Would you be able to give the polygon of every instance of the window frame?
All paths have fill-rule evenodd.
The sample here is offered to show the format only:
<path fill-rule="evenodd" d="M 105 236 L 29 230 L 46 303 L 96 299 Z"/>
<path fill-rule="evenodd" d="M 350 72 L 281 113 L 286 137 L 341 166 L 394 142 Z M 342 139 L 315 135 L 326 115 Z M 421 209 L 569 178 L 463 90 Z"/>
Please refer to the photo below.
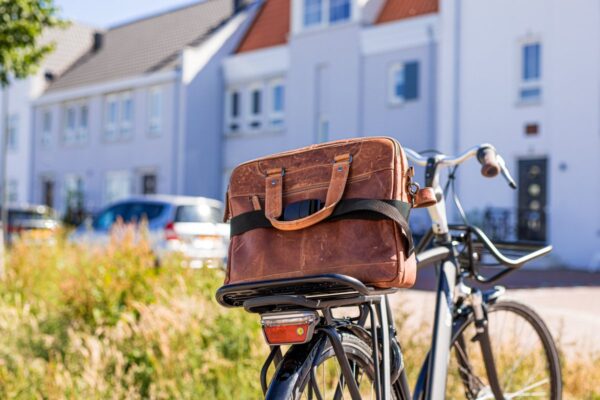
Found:
<path fill-rule="evenodd" d="M 19 146 L 20 117 L 19 113 L 13 113 L 8 115 L 8 131 L 7 146 L 7 150 L 13 152 L 18 150 Z"/>
<path fill-rule="evenodd" d="M 396 62 L 389 66 L 388 73 L 388 102 L 392 105 L 399 105 L 405 103 L 404 88 L 406 84 L 405 75 L 405 62 Z M 401 97 L 397 95 L 397 76 L 400 72 L 403 76 L 403 93 Z"/>
<path fill-rule="evenodd" d="M 253 133 L 263 131 L 265 128 L 265 84 L 262 82 L 256 82 L 248 85 L 246 92 L 246 96 L 248 99 L 245 121 L 246 130 Z M 255 105 L 254 100 L 254 96 L 255 92 L 259 94 L 258 114 L 254 112 Z"/>
<path fill-rule="evenodd" d="M 284 78 L 277 78 L 269 81 L 267 86 L 268 88 L 268 96 L 267 100 L 268 108 L 268 122 L 269 128 L 275 130 L 279 130 L 285 127 L 286 92 L 286 87 Z M 277 87 L 282 87 L 282 98 L 281 100 L 282 104 L 282 108 L 280 110 L 276 110 L 275 107 L 276 100 L 275 91 Z"/>
<path fill-rule="evenodd" d="M 391 106 L 399 106 L 409 102 L 418 101 L 420 97 L 420 92 L 421 78 L 420 74 L 421 64 L 421 60 L 417 59 L 410 59 L 391 63 L 388 67 L 387 84 L 387 90 L 388 104 Z M 401 73 L 402 75 L 403 92 L 400 97 L 397 92 L 397 75 Z M 411 70 L 414 75 L 415 81 L 413 91 L 409 90 L 412 88 L 410 79 L 406 79 Z M 414 71 L 408 68 L 414 66 Z"/>
<path fill-rule="evenodd" d="M 79 99 L 81 100 L 70 101 L 63 104 L 63 116 L 62 143 L 67 146 L 80 145 L 86 144 L 88 139 L 90 112 L 89 103 L 88 99 Z M 70 122 L 69 114 L 72 110 L 73 114 L 73 126 L 69 126 Z M 84 118 L 82 118 L 84 109 L 86 110 L 85 114 L 86 125 L 83 124 Z"/>
<path fill-rule="evenodd" d="M 64 175 L 63 184 L 64 200 L 64 209 L 67 210 L 73 205 L 69 203 L 73 200 L 70 197 L 73 192 L 76 197 L 76 201 L 79 201 L 81 208 L 85 208 L 85 181 L 82 175 L 75 173 L 69 173 Z M 73 191 L 71 188 L 73 182 L 75 183 Z M 73 209 L 78 209 L 78 207 L 74 205 Z"/>
<path fill-rule="evenodd" d="M 319 0 L 320 14 L 320 19 L 314 23 L 307 24 L 307 2 L 312 0 L 300 0 L 300 18 L 299 25 L 303 31 L 307 31 L 316 30 L 332 26 L 335 26 L 353 21 L 354 15 L 357 11 L 355 7 L 355 0 Z M 347 2 L 348 10 L 348 15 L 344 18 L 340 18 L 335 20 L 331 20 L 333 14 L 332 12 L 332 8 L 335 4 L 334 2 Z M 343 3 L 340 5 L 344 6 Z"/>
<path fill-rule="evenodd" d="M 47 147 L 51 144 L 52 138 L 52 130 L 53 114 L 50 109 L 44 109 L 41 114 L 41 129 L 40 142 L 43 147 Z"/>
<path fill-rule="evenodd" d="M 225 103 L 224 107 L 225 117 L 225 134 L 230 135 L 241 134 L 244 128 L 243 125 L 244 105 L 242 88 L 238 86 L 232 86 L 227 88 L 225 95 Z M 237 115 L 233 115 L 233 95 L 237 93 Z M 235 125 L 235 129 L 231 128 Z"/>
<path fill-rule="evenodd" d="M 543 97 L 543 43 L 540 37 L 536 35 L 531 35 L 518 41 L 517 50 L 517 91 L 516 95 L 518 104 L 528 105 L 533 104 L 537 104 L 541 102 Z M 525 56 L 526 48 L 529 46 L 535 46 L 538 45 L 537 66 L 537 77 L 526 79 L 525 74 L 527 60 Z M 537 91 L 537 95 L 531 96 L 532 97 L 523 96 L 523 91 Z"/>
<path fill-rule="evenodd" d="M 164 91 L 162 86 L 154 86 L 148 89 L 148 128 L 147 126 L 148 135 L 152 137 L 158 137 L 162 135 L 163 131 L 164 98 Z M 154 108 L 155 95 L 159 99 L 158 104 L 156 110 Z M 155 115 L 155 111 L 157 112 Z"/>
<path fill-rule="evenodd" d="M 133 175 L 131 171 L 122 169 L 123 170 L 113 170 L 105 172 L 104 180 L 104 184 L 103 199 L 105 204 L 107 204 L 115 202 L 131 196 L 133 192 Z M 122 195 L 118 194 L 114 195 L 110 193 L 111 189 L 111 178 L 116 178 L 114 177 L 125 178 L 127 189 L 127 193 Z"/>
<path fill-rule="evenodd" d="M 125 90 L 117 92 L 105 94 L 103 101 L 103 139 L 107 142 L 115 142 L 129 139 L 133 136 L 135 124 L 135 94 L 133 90 Z M 129 120 L 124 120 L 124 108 L 127 101 L 131 101 L 131 115 Z M 115 104 L 115 121 L 108 120 L 111 113 L 112 104 Z"/>

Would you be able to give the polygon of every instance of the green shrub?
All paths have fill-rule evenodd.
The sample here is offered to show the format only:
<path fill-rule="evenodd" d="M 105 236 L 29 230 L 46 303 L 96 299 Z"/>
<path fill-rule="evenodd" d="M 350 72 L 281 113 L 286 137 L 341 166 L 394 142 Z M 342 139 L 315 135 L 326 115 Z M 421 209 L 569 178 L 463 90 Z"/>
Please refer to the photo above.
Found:
<path fill-rule="evenodd" d="M 130 230 L 124 229 L 103 249 L 86 248 L 58 239 L 56 243 L 45 245 L 18 243 L 10 252 L 5 278 L 0 282 L 0 398 L 35 399 L 253 399 L 261 397 L 259 372 L 268 350 L 263 340 L 257 316 L 235 309 L 224 309 L 214 301 L 214 294 L 224 279 L 219 269 L 185 269 L 177 256 L 163 261 L 159 269 L 147 244 Z M 600 358 L 596 355 L 573 355 L 563 356 L 565 398 L 582 399 L 600 399 Z M 408 316 L 398 309 L 396 314 L 409 377 L 413 383 L 429 346 L 429 328 L 427 324 L 411 327 L 402 323 Z"/>
<path fill-rule="evenodd" d="M 223 399 L 260 397 L 260 386 L 257 379 L 267 348 L 263 343 L 257 318 L 240 310 L 227 310 L 217 305 L 213 295 L 223 280 L 223 273 L 216 269 L 185 269 L 176 257 L 166 260 L 158 268 L 149 247 L 131 231 L 126 230 L 103 249 L 86 248 L 60 240 L 50 245 L 17 244 L 11 251 L 4 280 L 0 284 L 0 398 L 84 398 L 88 399 L 121 398 L 208 398 Z"/>

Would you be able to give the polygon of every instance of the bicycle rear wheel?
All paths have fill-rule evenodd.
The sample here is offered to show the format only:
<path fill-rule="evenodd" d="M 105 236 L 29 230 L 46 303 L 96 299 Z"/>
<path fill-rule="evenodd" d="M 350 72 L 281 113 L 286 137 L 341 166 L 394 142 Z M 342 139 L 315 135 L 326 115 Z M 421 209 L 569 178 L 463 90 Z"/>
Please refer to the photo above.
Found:
<path fill-rule="evenodd" d="M 541 318 L 527 306 L 513 301 L 503 301 L 489 306 L 487 313 L 487 325 L 498 379 L 505 399 L 524 399 L 528 398 L 557 400 L 561 399 L 562 390 L 560 364 L 557 350 L 550 333 Z M 472 314 L 467 321 L 460 327 L 453 338 L 446 393 L 448 399 L 466 398 L 471 399 L 495 399 L 488 381 L 481 349 L 477 337 L 477 332 Z"/>
<path fill-rule="evenodd" d="M 300 386 L 300 390 L 296 400 L 339 399 L 352 399 L 342 376 L 341 368 L 329 341 L 322 350 L 312 371 Z M 343 348 L 357 383 L 362 399 L 376 399 L 376 395 L 374 381 L 375 371 L 373 363 L 371 347 L 364 341 L 351 333 L 343 332 L 340 336 Z M 397 400 L 406 398 L 401 395 L 401 387 L 396 383 L 392 388 L 392 399 Z"/>

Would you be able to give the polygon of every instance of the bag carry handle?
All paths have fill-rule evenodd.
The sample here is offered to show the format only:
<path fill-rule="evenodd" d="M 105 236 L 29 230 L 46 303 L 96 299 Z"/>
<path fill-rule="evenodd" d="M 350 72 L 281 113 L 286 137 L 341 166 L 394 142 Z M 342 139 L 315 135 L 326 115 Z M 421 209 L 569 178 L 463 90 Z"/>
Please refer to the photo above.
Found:
<path fill-rule="evenodd" d="M 300 230 L 316 224 L 327 218 L 331 215 L 342 198 L 348 179 L 350 166 L 352 159 L 351 154 L 346 154 L 335 157 L 333 165 L 332 172 L 324 208 L 306 217 L 291 221 L 281 221 L 277 219 L 281 216 L 283 207 L 283 189 L 282 191 L 284 171 L 282 168 L 271 169 L 267 171 L 265 196 L 265 214 L 267 218 L 275 228 L 285 231 Z"/>

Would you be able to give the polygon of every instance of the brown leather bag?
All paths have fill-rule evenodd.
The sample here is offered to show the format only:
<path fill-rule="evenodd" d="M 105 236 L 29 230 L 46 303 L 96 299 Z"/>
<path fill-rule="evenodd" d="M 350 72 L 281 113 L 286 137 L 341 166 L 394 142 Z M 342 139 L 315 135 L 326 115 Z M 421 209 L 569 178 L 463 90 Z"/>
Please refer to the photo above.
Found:
<path fill-rule="evenodd" d="M 413 198 L 409 191 L 412 174 L 402 147 L 394 139 L 369 137 L 331 142 L 273 155 L 241 164 L 232 173 L 227 195 L 225 220 L 231 220 L 231 237 L 226 284 L 297 277 L 332 273 L 352 276 L 367 284 L 381 288 L 413 286 L 416 276 L 416 264 L 411 235 L 407 221 Z"/>

